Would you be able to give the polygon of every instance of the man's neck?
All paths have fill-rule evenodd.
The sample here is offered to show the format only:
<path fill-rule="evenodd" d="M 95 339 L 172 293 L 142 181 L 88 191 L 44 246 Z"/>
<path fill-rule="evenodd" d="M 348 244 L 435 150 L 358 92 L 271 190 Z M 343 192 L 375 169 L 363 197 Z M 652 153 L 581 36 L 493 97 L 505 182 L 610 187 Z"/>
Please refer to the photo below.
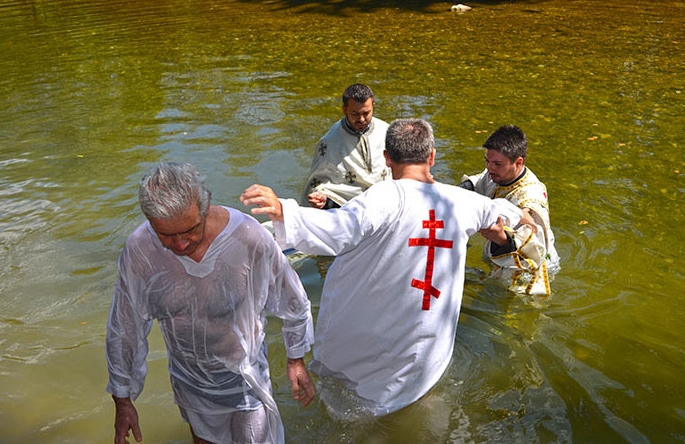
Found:
<path fill-rule="evenodd" d="M 392 171 L 393 179 L 397 180 L 402 179 L 407 179 L 414 180 L 425 183 L 433 183 L 435 182 L 427 164 L 402 164 L 400 165 L 393 165 Z"/>
<path fill-rule="evenodd" d="M 510 186 L 517 182 L 518 181 L 525 175 L 526 171 L 526 167 L 524 165 L 522 169 L 522 170 L 516 177 L 516 178 L 508 183 L 500 185 L 501 186 L 505 187 Z"/>
<path fill-rule="evenodd" d="M 192 254 L 189 257 L 197 262 L 200 262 L 209 248 L 214 239 L 222 232 L 228 223 L 230 215 L 227 210 L 219 206 L 211 205 L 208 210 L 203 239 L 197 250 Z"/>

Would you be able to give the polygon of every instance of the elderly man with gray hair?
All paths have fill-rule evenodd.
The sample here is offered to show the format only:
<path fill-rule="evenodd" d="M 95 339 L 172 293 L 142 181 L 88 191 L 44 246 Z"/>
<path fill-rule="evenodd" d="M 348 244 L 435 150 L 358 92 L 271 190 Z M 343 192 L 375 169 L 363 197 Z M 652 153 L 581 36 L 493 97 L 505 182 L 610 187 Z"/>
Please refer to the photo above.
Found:
<path fill-rule="evenodd" d="M 139 190 L 140 206 L 147 219 L 127 240 L 119 260 L 119 272 L 107 327 L 106 350 L 109 373 L 108 392 L 112 394 L 115 404 L 115 444 L 126 443 L 130 431 L 137 442 L 142 439 L 137 410 L 132 403 L 142 391 L 146 375 L 147 337 L 156 318 L 167 348 L 172 389 L 183 419 L 189 424 L 194 443 L 284 443 L 284 431 L 272 393 L 264 336 L 267 311 L 283 319 L 283 334 L 288 359 L 287 372 L 295 399 L 307 406 L 314 396 L 314 389 L 303 359 L 312 342 L 313 327 L 309 301 L 298 277 L 268 231 L 252 217 L 230 207 L 210 205 L 211 194 L 191 164 L 160 163 L 142 179 Z"/>

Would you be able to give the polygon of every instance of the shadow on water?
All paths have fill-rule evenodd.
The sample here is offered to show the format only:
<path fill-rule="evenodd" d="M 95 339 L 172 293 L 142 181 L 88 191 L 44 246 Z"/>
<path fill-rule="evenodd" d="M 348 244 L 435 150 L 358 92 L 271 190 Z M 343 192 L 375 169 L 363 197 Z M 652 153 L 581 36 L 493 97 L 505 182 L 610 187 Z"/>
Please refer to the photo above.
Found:
<path fill-rule="evenodd" d="M 405 0 L 396 1 L 390 0 L 340 0 L 318 1 L 296 0 L 261 0 L 254 2 L 247 0 L 238 0 L 242 2 L 259 3 L 276 7 L 276 9 L 294 9 L 298 12 L 305 13 L 315 13 L 342 16 L 358 13 L 367 13 L 389 8 L 426 13 L 436 13 L 446 10 L 450 10 L 451 5 L 462 4 L 473 7 L 518 3 L 528 5 L 545 2 L 541 0 L 526 1 L 522 0 L 489 0 L 455 1 L 451 3 L 443 1 Z M 539 12 L 533 8 L 527 8 L 527 12 Z"/>

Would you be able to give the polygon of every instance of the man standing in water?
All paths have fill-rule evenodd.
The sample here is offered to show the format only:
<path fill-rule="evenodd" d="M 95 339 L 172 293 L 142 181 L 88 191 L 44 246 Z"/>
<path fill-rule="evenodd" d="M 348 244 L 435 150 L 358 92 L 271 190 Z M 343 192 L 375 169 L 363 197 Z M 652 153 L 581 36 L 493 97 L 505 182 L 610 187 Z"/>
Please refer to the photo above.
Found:
<path fill-rule="evenodd" d="M 342 110 L 345 117 L 334 124 L 328 132 L 319 140 L 307 182 L 302 197 L 302 202 L 308 202 L 312 207 L 325 209 L 338 207 L 359 194 L 375 183 L 390 177 L 383 155 L 387 123 L 373 116 L 375 103 L 373 91 L 367 85 L 353 84 L 344 91 L 342 98 Z"/>
<path fill-rule="evenodd" d="M 490 244 L 486 244 L 483 257 L 492 264 L 493 270 L 492 276 L 502 279 L 511 291 L 532 294 L 550 294 L 549 276 L 558 271 L 560 260 L 554 245 L 554 235 L 551 229 L 546 186 L 537 177 L 525 164 L 527 152 L 527 137 L 519 127 L 512 125 L 506 125 L 499 128 L 484 141 L 486 169 L 477 175 L 463 177 L 459 186 L 493 198 L 504 198 L 530 214 L 537 224 L 536 231 L 525 225 L 516 230 L 509 230 L 516 243 L 516 250 L 508 253 L 499 252 Z"/>
<path fill-rule="evenodd" d="M 311 370 L 321 376 L 321 383 L 341 383 L 354 395 L 356 412 L 378 416 L 389 414 L 413 403 L 433 387 L 447 368 L 452 356 L 462 296 L 467 243 L 470 236 L 479 231 L 496 243 L 506 247 L 510 242 L 503 228 L 503 218 L 511 226 L 518 224 L 522 216 L 522 211 L 503 199 L 493 200 L 450 185 L 435 182 L 430 172 L 435 156 L 432 128 L 427 122 L 417 119 L 399 119 L 390 125 L 387 132 L 385 157 L 394 180 L 380 182 L 338 209 L 323 211 L 298 206 L 294 200 L 279 199 L 270 188 L 255 184 L 243 192 L 240 200 L 246 205 L 258 205 L 251 213 L 266 214 L 273 220 L 278 243 L 283 248 L 292 247 L 309 254 L 336 256 L 328 271 L 324 284 L 316 327 L 316 342 Z M 347 414 L 336 410 L 335 401 L 326 390 L 319 393 L 333 415 Z"/>
<path fill-rule="evenodd" d="M 106 350 L 109 373 L 108 392 L 112 394 L 116 406 L 115 444 L 126 443 L 130 430 L 137 442 L 142 439 L 137 412 L 132 402 L 142 391 L 146 374 L 147 338 L 155 318 L 160 326 L 167 348 L 172 388 L 183 419 L 189 424 L 195 443 L 284 443 L 283 427 L 272 394 L 264 337 L 267 311 L 283 319 L 283 332 L 288 360 L 287 371 L 295 399 L 306 405 L 313 399 L 314 389 L 303 359 L 312 341 L 312 320 L 309 301 L 298 277 L 268 232 L 254 218 L 229 207 L 210 205 L 211 193 L 191 164 L 160 163 L 142 179 L 139 189 L 140 206 L 147 219 L 128 239 L 119 260 L 119 273 L 107 327 Z"/>

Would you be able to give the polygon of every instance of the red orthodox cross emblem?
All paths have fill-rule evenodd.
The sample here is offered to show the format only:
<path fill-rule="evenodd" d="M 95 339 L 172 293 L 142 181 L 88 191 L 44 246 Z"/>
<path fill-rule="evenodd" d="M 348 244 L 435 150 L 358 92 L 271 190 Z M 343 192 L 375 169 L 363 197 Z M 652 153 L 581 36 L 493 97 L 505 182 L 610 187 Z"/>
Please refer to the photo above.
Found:
<path fill-rule="evenodd" d="M 429 230 L 429 238 L 410 238 L 407 244 L 411 247 L 418 246 L 428 246 L 426 269 L 424 280 L 412 279 L 411 286 L 423 290 L 423 299 L 422 310 L 430 310 L 430 296 L 438 298 L 440 294 L 439 290 L 432 286 L 432 282 L 434 263 L 435 247 L 446 248 L 452 248 L 454 243 L 450 240 L 440 239 L 436 239 L 436 228 L 444 228 L 444 220 L 435 220 L 435 210 L 429 210 L 429 220 L 423 220 L 423 228 Z"/>

